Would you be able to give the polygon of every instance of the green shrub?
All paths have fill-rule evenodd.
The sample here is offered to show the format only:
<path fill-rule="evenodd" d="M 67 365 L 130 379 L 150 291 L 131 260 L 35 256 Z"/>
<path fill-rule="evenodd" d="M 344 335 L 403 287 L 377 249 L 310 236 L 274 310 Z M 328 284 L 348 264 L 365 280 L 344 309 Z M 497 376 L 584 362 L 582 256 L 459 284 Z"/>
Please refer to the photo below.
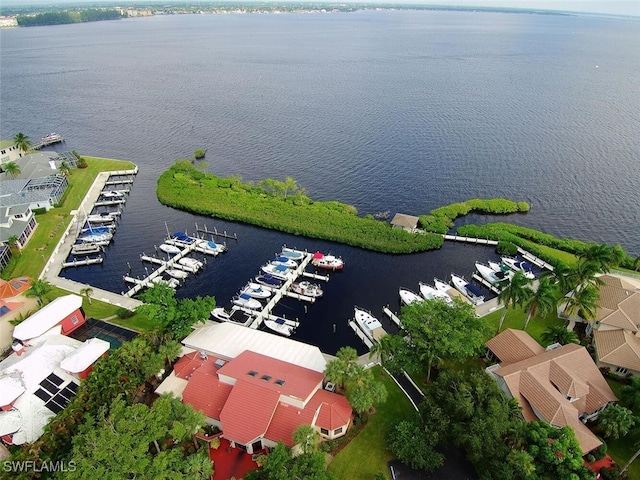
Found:
<path fill-rule="evenodd" d="M 589 454 L 585 457 L 586 459 L 586 461 L 590 463 L 594 463 L 596 460 L 595 456 L 593 454 Z"/>
<path fill-rule="evenodd" d="M 600 478 L 603 480 L 616 480 L 620 479 L 620 471 L 618 467 L 614 466 L 608 468 L 605 467 L 600 469 Z"/>
<path fill-rule="evenodd" d="M 116 313 L 115 313 L 118 318 L 122 319 L 126 319 L 132 317 L 134 314 L 134 312 L 130 310 L 123 307 L 117 309 Z"/>
<path fill-rule="evenodd" d="M 198 149 L 194 151 L 194 156 L 196 160 L 199 160 L 205 157 L 206 151 L 206 149 Z"/>
<path fill-rule="evenodd" d="M 600 460 L 606 456 L 608 447 L 604 440 L 602 438 L 598 437 L 602 443 L 599 447 L 592 452 L 596 460 Z"/>
<path fill-rule="evenodd" d="M 504 241 L 499 241 L 496 247 L 497 253 L 504 255 L 513 256 L 518 253 L 518 247 L 514 244 L 510 242 Z"/>
<path fill-rule="evenodd" d="M 35 214 L 33 215 L 41 215 L 46 213 L 47 212 L 46 208 L 36 208 L 31 211 Z"/>

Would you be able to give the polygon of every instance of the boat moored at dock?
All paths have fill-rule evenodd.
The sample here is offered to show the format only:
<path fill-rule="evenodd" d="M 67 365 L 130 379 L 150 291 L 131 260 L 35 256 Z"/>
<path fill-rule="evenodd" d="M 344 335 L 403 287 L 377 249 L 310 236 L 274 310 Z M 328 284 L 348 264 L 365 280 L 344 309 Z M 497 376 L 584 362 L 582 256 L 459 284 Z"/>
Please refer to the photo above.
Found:
<path fill-rule="evenodd" d="M 466 281 L 464 277 L 453 274 L 451 274 L 451 281 L 454 287 L 461 293 L 471 301 L 473 305 L 478 305 L 484 302 L 484 296 L 480 288 Z"/>
<path fill-rule="evenodd" d="M 286 323 L 285 319 L 281 318 L 276 318 L 275 320 L 265 319 L 264 321 L 264 325 L 271 330 L 283 335 L 287 336 L 291 336 L 294 330 L 294 327 Z"/>
<path fill-rule="evenodd" d="M 323 291 L 319 285 L 306 281 L 302 281 L 291 284 L 290 289 L 293 292 L 307 297 L 318 298 L 323 295 Z"/>
<path fill-rule="evenodd" d="M 315 267 L 323 269 L 332 270 L 342 270 L 344 266 L 344 262 L 341 258 L 330 255 L 326 255 L 320 252 L 315 252 L 311 261 L 311 262 Z"/>
<path fill-rule="evenodd" d="M 168 254 L 173 255 L 179 254 L 182 250 L 180 248 L 174 245 L 163 243 L 158 248 L 162 251 Z"/>
<path fill-rule="evenodd" d="M 491 284 L 498 285 L 502 282 L 509 281 L 510 277 L 505 273 L 501 271 L 495 271 L 488 266 L 478 262 L 476 262 L 475 265 L 477 270 L 484 279 Z"/>
<path fill-rule="evenodd" d="M 516 258 L 506 257 L 501 258 L 503 264 L 507 266 L 511 269 L 516 272 L 521 271 L 527 279 L 534 279 L 535 275 L 533 272 L 532 265 L 527 262 L 517 260 Z"/>
<path fill-rule="evenodd" d="M 278 279 L 285 281 L 290 279 L 293 273 L 290 269 L 283 265 L 266 264 L 268 265 L 262 265 L 261 269 L 263 272 L 269 274 Z"/>
<path fill-rule="evenodd" d="M 425 299 L 430 300 L 440 300 L 444 301 L 448 303 L 452 303 L 452 298 L 445 292 L 438 290 L 430 285 L 423 282 L 419 282 L 419 289 L 421 294 Z"/>
<path fill-rule="evenodd" d="M 259 301 L 245 293 L 242 293 L 232 301 L 236 305 L 254 310 L 262 308 L 262 304 Z"/>
<path fill-rule="evenodd" d="M 414 292 L 406 288 L 402 287 L 399 290 L 400 299 L 404 305 L 409 305 L 415 302 L 420 302 L 424 300 L 421 296 Z"/>
<path fill-rule="evenodd" d="M 274 288 L 279 288 L 284 283 L 282 279 L 276 277 L 270 274 L 266 274 L 262 275 L 255 276 L 255 281 L 259 284 L 269 287 Z"/>
<path fill-rule="evenodd" d="M 354 310 L 354 319 L 357 325 L 362 331 L 371 341 L 376 342 L 383 336 L 386 334 L 379 320 L 368 311 L 355 305 Z"/>
<path fill-rule="evenodd" d="M 261 285 L 257 283 L 249 282 L 241 291 L 242 294 L 246 294 L 253 298 L 265 299 L 271 296 L 271 291 Z"/>

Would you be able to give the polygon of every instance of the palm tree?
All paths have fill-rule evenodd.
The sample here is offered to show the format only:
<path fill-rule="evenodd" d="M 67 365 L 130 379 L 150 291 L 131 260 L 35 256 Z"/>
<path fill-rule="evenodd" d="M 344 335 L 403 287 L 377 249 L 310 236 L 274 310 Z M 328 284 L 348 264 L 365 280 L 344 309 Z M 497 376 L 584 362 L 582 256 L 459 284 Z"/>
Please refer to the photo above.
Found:
<path fill-rule="evenodd" d="M 605 438 L 609 438 L 618 439 L 627 435 L 636 422 L 632 411 L 627 408 L 617 404 L 612 404 L 607 406 L 605 410 L 599 414 L 597 424 L 597 429 L 601 432 Z"/>
<path fill-rule="evenodd" d="M 62 161 L 59 167 L 59 169 L 60 173 L 66 176 L 70 176 L 71 174 L 71 170 L 69 166 L 66 162 Z"/>
<path fill-rule="evenodd" d="M 7 162 L 3 167 L 4 172 L 9 175 L 14 179 L 18 176 L 20 175 L 21 171 L 20 167 L 14 162 Z"/>
<path fill-rule="evenodd" d="M 626 256 L 626 254 L 622 248 L 618 245 L 611 247 L 605 244 L 599 245 L 592 245 L 583 250 L 578 256 L 579 258 L 597 264 L 601 273 L 608 273 L 612 267 L 616 266 L 622 262 Z"/>
<path fill-rule="evenodd" d="M 576 314 L 585 320 L 590 320 L 596 318 L 597 302 L 599 298 L 599 293 L 596 287 L 590 284 L 580 289 L 576 288 L 571 295 L 567 296 L 566 305 L 563 313 L 569 317 L 576 315 Z"/>
<path fill-rule="evenodd" d="M 530 319 L 538 313 L 541 318 L 545 317 L 554 307 L 556 303 L 555 289 L 551 282 L 550 277 L 544 276 L 539 278 L 537 289 L 524 300 L 524 305 L 528 312 L 523 329 L 526 330 Z"/>
<path fill-rule="evenodd" d="M 379 356 L 380 362 L 383 367 L 389 367 L 391 361 L 404 345 L 404 339 L 398 335 L 384 335 L 370 348 L 369 358 L 372 358 L 376 354 Z"/>
<path fill-rule="evenodd" d="M 17 235 L 11 235 L 7 240 L 7 242 L 9 246 L 12 253 L 13 254 L 14 254 L 19 250 L 18 243 L 19 239 Z"/>
<path fill-rule="evenodd" d="M 577 286 L 576 289 L 580 289 L 589 285 L 597 286 L 605 284 L 596 275 L 603 272 L 602 267 L 598 261 L 590 260 L 581 257 L 572 272 L 573 280 Z"/>
<path fill-rule="evenodd" d="M 80 289 L 79 293 L 87 298 L 89 304 L 91 305 L 91 297 L 93 293 L 93 289 L 90 287 L 87 287 Z"/>
<path fill-rule="evenodd" d="M 522 304 L 531 292 L 527 285 L 529 284 L 529 280 L 525 277 L 523 272 L 519 271 L 514 274 L 514 275 L 510 282 L 503 288 L 498 296 L 498 303 L 504 305 L 504 309 L 499 323 L 498 332 L 500 332 L 509 306 L 513 308 Z"/>
<path fill-rule="evenodd" d="M 327 379 L 335 384 L 338 388 L 340 390 L 344 391 L 346 385 L 356 374 L 358 365 L 357 362 L 357 351 L 351 347 L 342 347 L 337 353 L 337 358 L 327 363 L 324 373 Z"/>
<path fill-rule="evenodd" d="M 546 330 L 541 334 L 541 339 L 544 344 L 550 345 L 556 343 L 558 343 L 562 345 L 566 345 L 570 343 L 578 344 L 579 342 L 578 338 L 574 331 L 568 329 L 563 325 L 552 325 Z"/>
<path fill-rule="evenodd" d="M 28 136 L 20 132 L 18 132 L 14 137 L 13 139 L 14 143 L 22 152 L 26 153 L 30 148 L 32 144 Z"/>
<path fill-rule="evenodd" d="M 36 297 L 38 305 L 40 306 L 44 305 L 47 293 L 51 290 L 52 286 L 47 280 L 35 280 L 31 285 L 31 286 L 25 293 L 27 297 Z"/>
<path fill-rule="evenodd" d="M 635 411 L 640 411 L 640 378 L 636 377 L 630 377 L 630 384 L 622 387 L 620 398 L 622 402 L 626 407 L 630 408 Z"/>
<path fill-rule="evenodd" d="M 576 287 L 573 269 L 563 262 L 559 262 L 554 268 L 553 272 L 546 271 L 542 273 L 541 277 L 547 276 L 551 276 L 553 280 L 552 284 L 556 285 L 561 294 L 565 295 L 571 291 Z"/>

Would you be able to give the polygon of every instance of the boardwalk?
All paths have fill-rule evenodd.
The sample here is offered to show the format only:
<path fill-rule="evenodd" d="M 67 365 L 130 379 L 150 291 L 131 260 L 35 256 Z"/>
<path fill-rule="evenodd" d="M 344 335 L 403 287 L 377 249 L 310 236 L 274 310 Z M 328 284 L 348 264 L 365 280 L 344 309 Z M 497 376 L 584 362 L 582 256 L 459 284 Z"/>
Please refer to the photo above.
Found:
<path fill-rule="evenodd" d="M 32 144 L 30 148 L 33 150 L 38 150 L 46 146 L 58 143 L 64 142 L 64 138 L 60 135 L 56 134 L 50 134 L 34 144 Z"/>
<path fill-rule="evenodd" d="M 73 216 L 68 226 L 53 252 L 39 278 L 47 280 L 51 284 L 64 290 L 78 294 L 90 285 L 83 284 L 60 277 L 59 275 L 75 241 L 78 234 L 84 223 L 84 211 L 91 210 L 105 184 L 112 175 L 136 175 L 138 170 L 136 166 L 135 170 L 115 172 L 102 172 L 98 174 L 92 185 L 76 211 L 72 212 Z M 93 293 L 92 298 L 117 306 L 132 310 L 143 303 L 112 292 L 92 287 Z"/>

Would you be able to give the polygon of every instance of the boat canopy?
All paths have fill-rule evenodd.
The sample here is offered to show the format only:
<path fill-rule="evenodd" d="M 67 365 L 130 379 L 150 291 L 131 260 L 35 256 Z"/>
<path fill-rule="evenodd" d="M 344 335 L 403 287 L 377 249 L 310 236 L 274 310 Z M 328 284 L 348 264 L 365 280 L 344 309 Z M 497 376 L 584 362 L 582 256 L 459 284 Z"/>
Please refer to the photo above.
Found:
<path fill-rule="evenodd" d="M 465 288 L 471 293 L 477 297 L 480 297 L 484 295 L 481 289 L 475 285 L 469 283 L 465 285 Z"/>
<path fill-rule="evenodd" d="M 276 265 L 275 267 L 275 271 L 280 273 L 289 271 L 288 270 L 288 268 L 286 266 L 282 265 Z"/>
<path fill-rule="evenodd" d="M 320 252 L 315 252 L 313 256 L 313 259 L 320 259 L 324 257 L 324 254 Z"/>
<path fill-rule="evenodd" d="M 194 238 L 190 237 L 183 232 L 176 232 L 173 234 L 173 238 L 178 241 L 186 243 L 192 243 L 196 240 Z"/>
<path fill-rule="evenodd" d="M 247 293 L 243 293 L 238 297 L 241 299 L 245 300 L 249 300 L 251 299 L 250 295 L 246 294 Z"/>
<path fill-rule="evenodd" d="M 532 265 L 529 263 L 523 261 L 523 262 L 520 263 L 520 266 L 523 270 L 527 272 L 531 272 L 532 270 Z"/>

